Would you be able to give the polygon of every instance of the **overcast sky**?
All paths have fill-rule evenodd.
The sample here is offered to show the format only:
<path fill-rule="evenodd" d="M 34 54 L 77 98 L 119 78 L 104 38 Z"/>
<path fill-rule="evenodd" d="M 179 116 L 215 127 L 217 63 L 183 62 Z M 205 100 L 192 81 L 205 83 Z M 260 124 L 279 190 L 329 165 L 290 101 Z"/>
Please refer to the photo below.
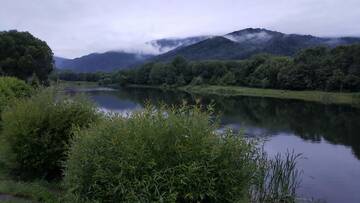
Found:
<path fill-rule="evenodd" d="M 360 36 L 360 0 L 0 0 L 0 30 L 16 29 L 30 32 L 37 37 L 46 41 L 57 56 L 73 58 L 93 52 L 102 52 L 110 50 L 121 50 L 134 51 L 143 49 L 144 42 L 155 39 L 170 37 L 182 37 L 207 34 L 213 35 L 226 33 L 250 27 L 260 27 L 287 33 L 310 34 L 320 36 Z"/>

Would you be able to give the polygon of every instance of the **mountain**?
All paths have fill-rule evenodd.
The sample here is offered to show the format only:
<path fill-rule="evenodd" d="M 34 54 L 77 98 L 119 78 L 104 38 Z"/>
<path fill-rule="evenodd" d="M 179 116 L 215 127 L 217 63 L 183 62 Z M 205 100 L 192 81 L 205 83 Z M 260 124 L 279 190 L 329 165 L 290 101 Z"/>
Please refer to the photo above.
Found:
<path fill-rule="evenodd" d="M 124 69 L 133 66 L 140 64 L 154 56 L 152 55 L 142 54 L 121 52 L 109 51 L 111 52 L 99 53 L 94 53 L 77 58 L 73 59 L 68 59 L 60 57 L 54 57 L 55 64 L 58 69 L 62 69 L 71 70 L 75 72 L 98 72 L 96 71 L 110 72 L 116 70 Z"/>
<path fill-rule="evenodd" d="M 55 63 L 55 67 L 62 68 L 60 67 L 64 67 L 65 64 L 70 62 L 72 60 L 70 59 L 69 59 L 61 57 L 54 56 L 53 58 Z"/>
<path fill-rule="evenodd" d="M 99 53 L 95 53 L 87 55 L 77 58 L 73 59 L 69 59 L 61 57 L 54 56 L 55 65 L 58 69 L 62 69 L 71 70 L 75 72 L 94 72 L 98 71 L 109 72 L 126 68 L 132 67 L 142 63 L 148 60 L 155 55 L 149 54 L 141 54 L 121 52 L 109 51 L 111 52 Z M 196 37 L 178 38 L 167 38 L 146 42 L 146 45 L 150 47 L 151 50 L 156 53 L 164 53 L 177 48 L 191 45 L 209 38 L 211 36 L 194 36 Z"/>
<path fill-rule="evenodd" d="M 334 47 L 340 45 L 346 45 L 356 43 L 360 43 L 360 38 L 353 37 L 323 38 L 309 35 L 289 34 L 257 28 L 250 28 L 229 33 L 222 36 L 199 36 L 183 38 L 166 38 L 147 42 L 146 45 L 150 47 L 153 52 L 160 53 L 159 55 L 141 54 L 111 51 L 103 53 L 95 53 L 73 59 L 69 59 L 58 57 L 54 57 L 56 67 L 60 69 L 68 69 L 77 72 L 94 72 L 99 71 L 110 72 L 116 70 L 132 67 L 143 63 L 147 61 L 169 61 L 179 55 L 183 56 L 189 60 L 212 60 L 245 59 L 255 54 L 266 53 L 277 55 L 283 55 L 290 56 L 302 49 L 317 46 L 325 46 Z"/>
<path fill-rule="evenodd" d="M 211 38 L 211 36 L 193 36 L 195 37 L 179 38 L 167 38 L 156 40 L 151 41 L 145 43 L 153 49 L 158 53 L 163 53 L 176 49 L 176 48 L 188 46 L 199 42 L 205 40 L 209 38 Z"/>
<path fill-rule="evenodd" d="M 356 43 L 360 43 L 360 38 L 351 37 L 329 38 L 324 38 L 308 35 L 288 34 L 257 28 L 250 28 L 237 31 L 221 36 L 209 38 L 188 46 L 183 46 L 160 55 L 154 58 L 155 61 L 168 61 L 179 55 L 183 56 L 189 60 L 204 60 L 217 59 L 221 60 L 230 59 L 244 59 L 249 57 L 254 54 L 265 53 L 290 56 L 302 49 L 317 46 L 325 46 L 334 47 L 340 45 L 346 45 Z"/>

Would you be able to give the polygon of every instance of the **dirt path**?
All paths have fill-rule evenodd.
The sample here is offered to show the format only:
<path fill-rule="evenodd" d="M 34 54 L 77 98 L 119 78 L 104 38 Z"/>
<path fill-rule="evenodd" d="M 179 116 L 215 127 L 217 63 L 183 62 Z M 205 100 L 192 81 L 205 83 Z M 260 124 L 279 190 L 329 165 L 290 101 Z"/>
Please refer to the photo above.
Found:
<path fill-rule="evenodd" d="M 5 201 L 10 201 L 25 203 L 30 203 L 33 202 L 27 199 L 17 197 L 12 195 L 4 194 L 0 194 L 0 202 Z"/>

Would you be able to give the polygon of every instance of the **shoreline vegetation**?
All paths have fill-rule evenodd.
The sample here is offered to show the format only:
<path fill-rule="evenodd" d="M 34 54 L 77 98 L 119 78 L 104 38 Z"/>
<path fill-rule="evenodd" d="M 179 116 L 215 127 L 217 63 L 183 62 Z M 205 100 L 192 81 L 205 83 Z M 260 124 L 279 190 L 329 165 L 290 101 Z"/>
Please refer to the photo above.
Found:
<path fill-rule="evenodd" d="M 284 90 L 270 89 L 256 88 L 233 86 L 204 85 L 196 86 L 187 86 L 175 87 L 161 86 L 139 85 L 127 85 L 127 87 L 134 88 L 147 88 L 169 90 L 178 90 L 187 92 L 191 94 L 208 95 L 214 95 L 227 97 L 232 96 L 244 96 L 261 97 L 265 97 L 283 99 L 295 99 L 299 100 L 308 101 L 319 102 L 325 104 L 349 104 L 355 106 L 360 106 L 360 93 L 343 93 L 335 92 L 313 91 L 304 91 Z"/>
<path fill-rule="evenodd" d="M 177 91 L 182 91 L 186 92 L 190 94 L 207 95 L 214 95 L 226 97 L 246 96 L 257 97 L 261 97 L 283 99 L 293 99 L 305 101 L 316 102 L 327 104 L 340 104 L 351 105 L 355 107 L 360 107 L 360 92 L 330 92 L 310 90 L 306 91 L 285 90 L 273 89 L 256 88 L 248 87 L 230 86 L 212 85 L 203 85 L 191 86 L 191 85 L 176 87 L 177 86 L 155 85 L 147 85 L 129 84 L 124 87 L 131 88 L 158 89 L 162 90 Z M 111 85 L 103 85 L 96 82 L 78 81 L 61 81 L 57 83 L 57 87 L 61 89 L 77 87 L 82 88 L 107 87 L 117 89 L 119 88 L 119 86 Z"/>
<path fill-rule="evenodd" d="M 82 97 L 73 97 L 58 95 L 54 83 L 51 88 L 41 87 L 33 87 L 18 79 L 5 77 L 0 77 L 0 92 L 7 92 L 0 97 L 4 105 L 1 106 L 1 119 L 0 144 L 5 147 L 0 148 L 0 201 L 17 202 L 145 202 L 153 201 L 180 202 L 294 202 L 299 198 L 296 190 L 299 186 L 302 173 L 295 167 L 300 155 L 289 152 L 271 158 L 262 149 L 261 140 L 248 140 L 239 134 L 229 130 L 219 134 L 215 132 L 218 127 L 217 119 L 209 119 L 216 116 L 210 106 L 204 109 L 200 106 L 156 107 L 149 105 L 142 111 L 136 112 L 126 119 L 120 115 L 111 115 L 101 114 L 92 103 Z M 79 87 L 94 86 L 96 83 L 72 83 Z M 62 88 L 70 87 L 71 83 L 59 84 Z"/>

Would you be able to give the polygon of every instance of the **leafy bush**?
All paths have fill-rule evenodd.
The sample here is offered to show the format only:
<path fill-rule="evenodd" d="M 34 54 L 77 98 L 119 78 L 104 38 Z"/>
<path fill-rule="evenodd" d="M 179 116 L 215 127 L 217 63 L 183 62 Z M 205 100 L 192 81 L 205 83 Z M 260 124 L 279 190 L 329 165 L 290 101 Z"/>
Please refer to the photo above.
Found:
<path fill-rule="evenodd" d="M 7 146 L 2 153 L 7 166 L 14 174 L 24 178 L 42 178 L 51 179 L 60 177 L 62 173 L 62 163 L 66 157 L 67 145 L 70 138 L 72 137 L 74 128 L 78 128 L 87 127 L 96 120 L 98 116 L 95 108 L 87 102 L 79 98 L 71 99 L 57 97 L 53 90 L 45 90 L 29 99 L 16 101 L 13 105 L 2 113 L 3 125 L 3 130 L 1 134 L 2 142 L 2 146 Z"/>
<path fill-rule="evenodd" d="M 0 77 L 0 114 L 6 105 L 7 106 L 12 100 L 16 98 L 20 98 L 30 96 L 31 92 L 32 92 L 32 88 L 23 81 L 12 77 Z"/>
<path fill-rule="evenodd" d="M 254 147 L 251 143 L 246 142 L 243 137 L 235 135 L 229 130 L 220 135 L 216 133 L 217 125 L 211 121 L 209 114 L 203 112 L 198 108 L 191 109 L 190 107 L 172 108 L 167 109 L 163 107 L 157 110 L 148 106 L 144 111 L 131 114 L 127 119 L 114 115 L 88 129 L 78 131 L 75 137 L 66 166 L 65 175 L 65 185 L 68 190 L 67 195 L 85 201 L 119 202 L 238 202 L 248 198 L 248 193 L 252 178 L 255 172 Z"/>

